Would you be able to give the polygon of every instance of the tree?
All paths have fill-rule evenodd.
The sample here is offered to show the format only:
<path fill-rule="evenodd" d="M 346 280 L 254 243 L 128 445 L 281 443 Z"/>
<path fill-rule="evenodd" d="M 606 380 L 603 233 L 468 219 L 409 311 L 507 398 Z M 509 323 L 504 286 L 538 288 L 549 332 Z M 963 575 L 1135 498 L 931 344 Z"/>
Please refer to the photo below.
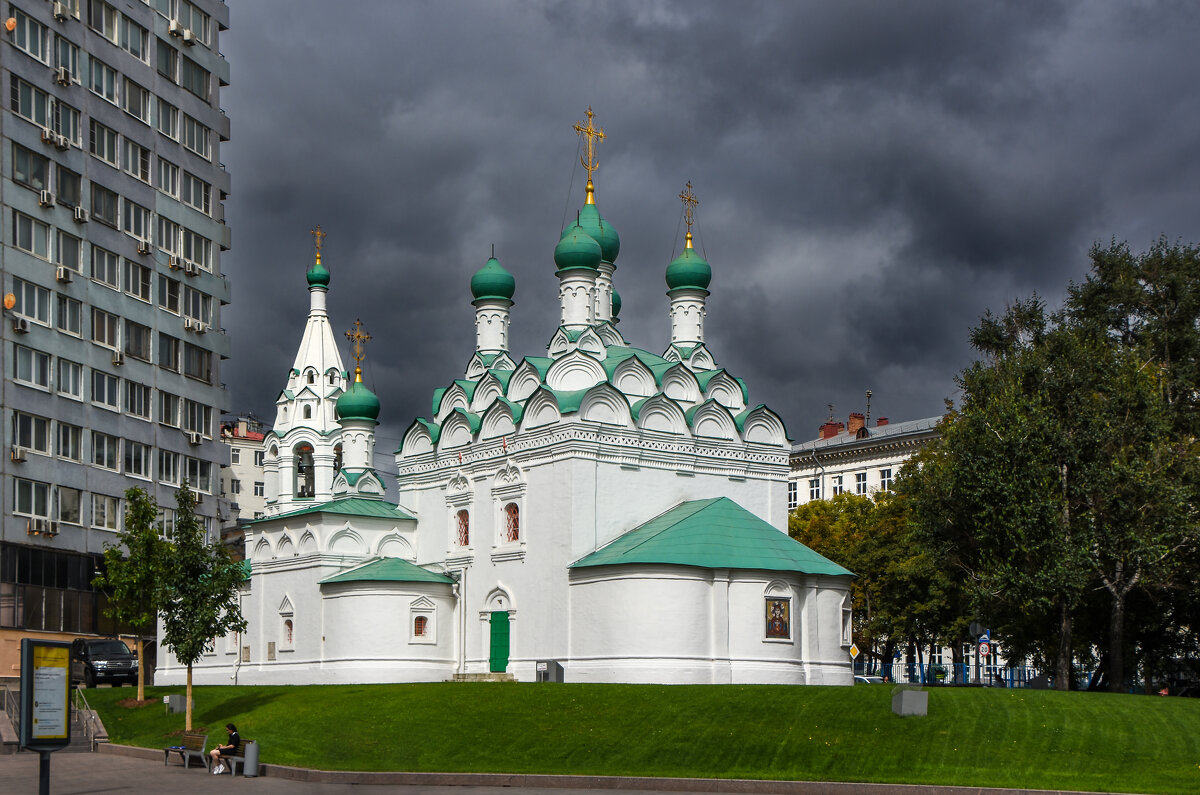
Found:
<path fill-rule="evenodd" d="M 104 573 L 93 579 L 93 586 L 109 590 L 109 601 L 105 613 L 119 622 L 130 625 L 137 631 L 138 685 L 138 701 L 145 699 L 145 667 L 143 643 L 143 633 L 155 624 L 164 570 L 166 545 L 156 527 L 157 505 L 145 490 L 130 487 L 126 492 L 127 506 L 123 529 L 117 536 L 117 544 L 106 546 L 104 552 Z"/>
<path fill-rule="evenodd" d="M 242 566 L 232 560 L 224 546 L 207 543 L 201 522 L 195 515 L 195 496 L 185 481 L 176 494 L 177 508 L 174 536 L 165 570 L 161 608 L 163 624 L 163 643 L 170 648 L 178 661 L 187 667 L 187 700 L 185 730 L 192 729 L 192 668 L 215 639 L 230 632 L 243 632 L 247 626 L 239 605 L 239 587 L 244 578 Z"/>

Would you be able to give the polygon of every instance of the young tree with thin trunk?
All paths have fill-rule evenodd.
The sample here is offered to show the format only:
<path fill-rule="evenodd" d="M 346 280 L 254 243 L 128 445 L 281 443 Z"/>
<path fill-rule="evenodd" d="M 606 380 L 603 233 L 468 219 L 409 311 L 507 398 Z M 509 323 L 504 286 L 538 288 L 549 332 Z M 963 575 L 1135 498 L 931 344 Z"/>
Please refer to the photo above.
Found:
<path fill-rule="evenodd" d="M 145 699 L 145 670 L 143 634 L 154 627 L 158 609 L 166 546 L 156 526 L 158 506 L 145 490 L 130 487 L 126 492 L 126 510 L 123 529 L 117 536 L 117 544 L 106 545 L 104 553 L 104 572 L 93 580 L 93 586 L 109 591 L 109 599 L 105 614 L 119 622 L 131 626 L 137 633 L 136 647 L 138 663 L 138 701 Z"/>
<path fill-rule="evenodd" d="M 232 560 L 224 546 L 209 543 L 204 534 L 202 523 L 195 513 L 195 496 L 185 481 L 177 493 L 177 510 L 174 535 L 168 556 L 161 608 L 163 627 L 163 643 L 170 648 L 179 663 L 187 666 L 187 686 L 185 730 L 192 730 L 192 682 L 193 666 L 217 638 L 232 632 L 243 632 L 247 624 L 240 611 L 239 587 L 244 578 L 242 566 Z"/>

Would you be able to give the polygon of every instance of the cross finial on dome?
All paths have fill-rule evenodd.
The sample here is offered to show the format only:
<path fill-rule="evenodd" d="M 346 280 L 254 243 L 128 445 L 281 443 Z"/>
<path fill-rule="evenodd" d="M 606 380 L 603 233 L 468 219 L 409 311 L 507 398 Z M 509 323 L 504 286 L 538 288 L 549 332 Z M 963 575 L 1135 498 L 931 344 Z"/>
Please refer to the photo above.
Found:
<path fill-rule="evenodd" d="M 693 248 L 692 241 L 692 233 L 691 229 L 694 222 L 694 209 L 699 203 L 694 194 L 692 184 L 689 179 L 684 190 L 679 196 L 684 205 L 684 219 L 687 226 L 686 241 L 686 248 Z"/>
<path fill-rule="evenodd" d="M 345 335 L 351 343 L 353 351 L 353 357 L 356 362 L 356 381 L 361 382 L 361 363 L 365 356 L 364 345 L 371 340 L 371 336 L 362 330 L 362 325 L 360 320 L 357 318 L 353 325 L 352 329 L 348 330 Z"/>
<path fill-rule="evenodd" d="M 592 180 L 592 174 L 598 167 L 598 162 L 596 150 L 596 145 L 606 137 L 602 128 L 594 127 L 593 122 L 594 114 L 590 105 L 586 112 L 587 123 L 585 127 L 581 122 L 577 122 L 573 128 L 577 133 L 577 135 L 586 137 L 586 152 L 580 158 L 580 162 L 587 171 L 588 177 L 586 188 L 586 204 L 594 204 L 594 186 Z"/>
<path fill-rule="evenodd" d="M 316 252 L 316 264 L 321 264 L 321 255 L 322 241 L 328 235 L 322 231 L 319 223 L 314 230 L 309 230 L 315 240 Z"/>

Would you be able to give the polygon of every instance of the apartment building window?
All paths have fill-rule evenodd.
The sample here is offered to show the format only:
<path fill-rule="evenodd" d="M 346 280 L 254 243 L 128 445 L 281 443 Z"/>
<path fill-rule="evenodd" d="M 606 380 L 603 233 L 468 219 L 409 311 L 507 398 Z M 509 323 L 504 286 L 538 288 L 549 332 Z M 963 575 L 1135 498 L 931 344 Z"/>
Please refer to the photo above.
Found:
<path fill-rule="evenodd" d="M 787 498 L 788 510 L 792 510 L 796 508 L 798 504 L 798 484 L 794 481 L 789 480 L 787 486 Z"/>
<path fill-rule="evenodd" d="M 235 447 L 231 447 L 230 453 L 231 455 L 231 464 L 240 464 L 240 450 Z"/>
<path fill-rule="evenodd" d="M 92 452 L 91 463 L 98 467 L 113 470 L 118 470 L 120 438 L 94 430 L 91 433 L 91 448 Z"/>
<path fill-rule="evenodd" d="M 127 136 L 122 142 L 123 164 L 124 171 L 147 184 L 151 183 L 151 154 L 149 150 L 141 146 Z"/>
<path fill-rule="evenodd" d="M 16 478 L 14 482 L 14 514 L 36 518 L 50 518 L 50 488 L 49 484 L 31 480 Z"/>
<path fill-rule="evenodd" d="M 93 56 L 89 58 L 90 70 L 90 88 L 95 93 L 113 104 L 117 104 L 117 72 L 112 68 Z"/>
<path fill-rule="evenodd" d="M 14 182 L 36 191 L 46 190 L 49 185 L 49 159 L 13 142 L 12 147 L 13 173 Z"/>
<path fill-rule="evenodd" d="M 59 485 L 56 490 L 58 520 L 63 523 L 79 525 L 81 520 L 82 493 L 80 490 Z"/>
<path fill-rule="evenodd" d="M 165 426 L 172 427 L 179 427 L 179 404 L 180 400 L 178 396 L 159 390 L 159 423 Z"/>
<path fill-rule="evenodd" d="M 123 86 L 123 108 L 128 113 L 146 124 L 150 124 L 150 93 L 147 89 L 126 77 Z"/>
<path fill-rule="evenodd" d="M 879 470 L 880 478 L 880 489 L 883 491 L 891 491 L 893 483 L 892 468 L 884 468 Z"/>
<path fill-rule="evenodd" d="M 125 293 L 146 302 L 150 302 L 151 298 L 152 273 L 151 269 L 131 260 L 125 260 Z"/>
<path fill-rule="evenodd" d="M 255 451 L 254 456 L 254 467 L 263 467 L 264 463 L 265 453 L 262 451 Z"/>
<path fill-rule="evenodd" d="M 13 424 L 13 443 L 28 450 L 46 455 L 50 455 L 50 419 L 22 412 L 14 412 L 12 416 Z"/>
<path fill-rule="evenodd" d="M 56 260 L 57 264 L 76 272 L 81 272 L 82 240 L 59 229 L 57 233 Z"/>
<path fill-rule="evenodd" d="M 211 270 L 211 241 L 190 230 L 182 228 L 182 255 L 185 260 L 195 263 L 205 270 Z"/>
<path fill-rule="evenodd" d="M 151 342 L 152 338 L 152 330 L 148 327 L 130 320 L 125 320 L 125 329 L 124 352 L 129 356 L 148 362 L 152 360 Z"/>
<path fill-rule="evenodd" d="M 188 399 L 184 399 L 184 430 L 201 434 L 206 437 L 210 436 L 212 410 L 210 406 Z"/>
<path fill-rule="evenodd" d="M 119 266 L 119 258 L 114 252 L 92 245 L 92 269 L 91 278 L 114 289 L 120 289 Z"/>
<path fill-rule="evenodd" d="M 179 454 L 163 450 L 159 451 L 159 470 L 158 479 L 163 482 L 171 484 L 178 484 L 180 472 Z"/>
<path fill-rule="evenodd" d="M 189 484 L 194 490 L 204 493 L 211 493 L 211 462 L 203 461 L 188 457 L 186 461 L 186 474 Z"/>
<path fill-rule="evenodd" d="M 188 30 L 192 31 L 196 39 L 205 44 L 209 43 L 209 16 L 187 0 L 181 0 L 178 4 L 178 18 L 181 24 Z"/>
<path fill-rule="evenodd" d="M 93 182 L 91 188 L 91 215 L 93 219 L 115 228 L 118 226 L 119 198 L 118 194 Z"/>
<path fill-rule="evenodd" d="M 81 200 L 81 187 L 82 183 L 81 176 L 59 164 L 56 168 L 56 177 L 57 199 L 58 203 L 72 207 L 80 206 Z"/>
<path fill-rule="evenodd" d="M 161 215 L 158 215 L 158 235 L 157 242 L 160 249 L 170 254 L 178 254 L 180 249 L 180 226 Z"/>
<path fill-rule="evenodd" d="M 146 445 L 126 439 L 125 443 L 124 470 L 127 475 L 145 478 L 151 478 L 151 461 L 152 449 Z"/>
<path fill-rule="evenodd" d="M 115 315 L 93 307 L 92 312 L 92 341 L 98 344 L 115 349 L 119 348 L 119 317 Z"/>
<path fill-rule="evenodd" d="M 254 496 L 259 497 L 265 496 L 265 483 L 261 481 L 256 481 L 254 484 Z"/>
<path fill-rule="evenodd" d="M 189 377 L 208 382 L 211 374 L 211 352 L 189 343 L 184 343 L 184 374 Z"/>
<path fill-rule="evenodd" d="M 163 274 L 159 274 L 159 295 L 158 300 L 159 306 L 173 313 L 178 314 L 180 310 L 180 283 L 176 280 L 169 278 Z"/>
<path fill-rule="evenodd" d="M 182 186 L 182 201 L 207 215 L 211 213 L 211 186 L 200 178 L 188 172 L 184 172 Z"/>
<path fill-rule="evenodd" d="M 241 481 L 235 478 L 231 479 L 230 486 L 230 493 L 236 495 L 241 493 Z M 236 453 L 238 451 L 232 451 Z"/>
<path fill-rule="evenodd" d="M 813 478 L 808 480 L 809 494 L 809 499 L 810 501 L 822 499 L 821 488 L 821 482 L 820 478 Z"/>
<path fill-rule="evenodd" d="M 48 354 L 18 345 L 14 345 L 14 352 L 13 361 L 14 371 L 13 376 L 15 381 L 28 385 L 48 390 L 50 386 L 50 358 Z"/>
<path fill-rule="evenodd" d="M 164 333 L 159 332 L 158 365 L 167 370 L 174 372 L 178 372 L 180 368 L 180 340 Z"/>
<path fill-rule="evenodd" d="M 48 42 L 48 32 L 45 26 L 33 19 L 14 7 L 9 6 L 16 26 L 12 29 L 11 40 L 15 46 L 24 51 L 35 59 L 48 65 L 49 61 Z"/>
<path fill-rule="evenodd" d="M 180 85 L 186 90 L 203 100 L 207 101 L 209 95 L 210 73 L 198 64 L 185 56 L 181 56 Z"/>
<path fill-rule="evenodd" d="M 59 421 L 57 428 L 57 455 L 62 458 L 82 463 L 83 458 L 82 447 L 82 434 L 84 430 L 80 427 Z"/>
<path fill-rule="evenodd" d="M 843 475 L 837 475 L 832 477 L 832 492 L 835 496 L 843 493 L 844 489 L 843 484 Z"/>
<path fill-rule="evenodd" d="M 13 228 L 12 239 L 16 247 L 42 259 L 49 259 L 49 226 L 41 221 L 13 210 L 12 218 Z"/>
<path fill-rule="evenodd" d="M 93 369 L 92 374 L 92 402 L 119 412 L 120 406 L 120 378 L 100 370 Z"/>
<path fill-rule="evenodd" d="M 183 315 L 197 321 L 208 322 L 211 310 L 211 296 L 189 286 L 183 286 Z"/>
<path fill-rule="evenodd" d="M 78 337 L 82 336 L 82 303 L 65 295 L 58 294 L 57 299 L 57 328 L 63 332 Z"/>
<path fill-rule="evenodd" d="M 116 9 L 101 0 L 88 0 L 88 23 L 91 28 L 114 43 L 118 41 L 117 21 L 118 17 Z"/>
<path fill-rule="evenodd" d="M 864 471 L 859 473 L 855 473 L 855 493 L 859 495 L 867 495 L 867 475 Z"/>
<path fill-rule="evenodd" d="M 10 79 L 11 95 L 11 110 L 18 115 L 42 127 L 48 127 L 50 101 L 47 93 L 12 75 Z"/>
<path fill-rule="evenodd" d="M 115 167 L 119 166 L 118 157 L 118 133 L 92 118 L 89 122 L 89 152 L 95 156 Z"/>
<path fill-rule="evenodd" d="M 15 301 L 12 309 L 13 313 L 47 326 L 50 324 L 50 291 L 46 288 L 18 278 L 13 278 L 13 293 Z"/>
<path fill-rule="evenodd" d="M 120 46 L 129 52 L 136 58 L 144 62 L 148 62 L 149 48 L 148 49 L 149 34 L 147 30 L 127 17 L 122 16 L 120 23 Z"/>
<path fill-rule="evenodd" d="M 179 167 L 160 156 L 157 161 L 158 165 L 158 173 L 157 188 L 162 192 L 178 199 L 179 193 Z M 160 218 L 160 231 L 162 222 L 166 219 Z M 178 236 L 177 230 L 173 238 Z"/>
<path fill-rule="evenodd" d="M 54 126 L 55 132 L 65 137 L 76 146 L 81 146 L 82 137 L 81 114 L 77 109 L 59 99 L 54 102 Z"/>
<path fill-rule="evenodd" d="M 79 67 L 79 48 L 70 40 L 56 34 L 56 66 L 62 69 L 66 69 L 68 73 L 73 79 L 78 80 L 80 74 Z"/>
<path fill-rule="evenodd" d="M 174 83 L 178 81 L 178 52 L 163 39 L 156 39 L 156 66 L 158 73 Z"/>
<path fill-rule="evenodd" d="M 123 202 L 123 230 L 134 238 L 145 241 L 150 239 L 151 231 L 151 214 L 149 209 L 126 198 Z"/>
<path fill-rule="evenodd" d="M 183 145 L 188 149 L 206 159 L 210 159 L 209 138 L 209 131 L 207 127 L 189 115 L 183 114 Z"/>
<path fill-rule="evenodd" d="M 119 529 L 119 502 L 118 498 L 106 495 L 92 494 L 92 518 L 91 527 L 115 531 Z"/>
<path fill-rule="evenodd" d="M 179 134 L 179 109 L 161 98 L 157 98 L 156 127 L 158 131 L 172 139 L 178 140 Z"/>
<path fill-rule="evenodd" d="M 83 369 L 80 364 L 60 357 L 57 361 L 57 388 L 58 394 L 82 400 L 83 394 L 83 387 L 82 383 Z"/>

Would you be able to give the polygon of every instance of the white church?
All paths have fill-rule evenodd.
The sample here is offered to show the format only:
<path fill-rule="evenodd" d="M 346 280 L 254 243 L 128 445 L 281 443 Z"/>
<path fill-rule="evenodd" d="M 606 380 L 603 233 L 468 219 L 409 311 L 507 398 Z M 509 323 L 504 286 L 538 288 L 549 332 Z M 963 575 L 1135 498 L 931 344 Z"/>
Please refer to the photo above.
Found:
<path fill-rule="evenodd" d="M 620 299 L 612 283 L 620 246 L 616 230 L 600 215 L 594 200 L 595 137 L 589 109 L 584 167 L 589 168 L 585 204 L 553 249 L 562 315 L 543 355 L 513 356 L 507 340 L 516 282 L 493 256 L 471 279 L 477 342 L 463 372 L 433 392 L 431 415 L 411 422 L 396 453 L 398 505 L 387 500 L 384 480 L 372 465 L 380 400 L 342 362 L 325 305 L 331 274 L 321 263 L 319 229 L 316 263 L 306 272 L 311 306 L 296 357 L 278 400 L 275 424 L 264 440 L 268 515 L 245 530 L 249 572 L 241 600 L 248 632 L 218 640 L 193 671 L 196 683 L 294 684 L 440 681 L 461 678 L 564 679 L 571 682 L 851 684 L 849 572 L 786 535 L 789 443 L 781 418 L 764 406 L 750 404 L 746 384 L 719 365 L 704 341 L 705 305 L 712 269 L 692 246 L 692 190 L 682 193 L 688 227 L 684 252 L 666 267 L 670 340 L 660 355 L 630 345 L 618 330 Z M 163 649 L 157 684 L 182 683 L 186 671 Z M 349 336 L 359 363 L 366 338 L 356 322 Z"/>

